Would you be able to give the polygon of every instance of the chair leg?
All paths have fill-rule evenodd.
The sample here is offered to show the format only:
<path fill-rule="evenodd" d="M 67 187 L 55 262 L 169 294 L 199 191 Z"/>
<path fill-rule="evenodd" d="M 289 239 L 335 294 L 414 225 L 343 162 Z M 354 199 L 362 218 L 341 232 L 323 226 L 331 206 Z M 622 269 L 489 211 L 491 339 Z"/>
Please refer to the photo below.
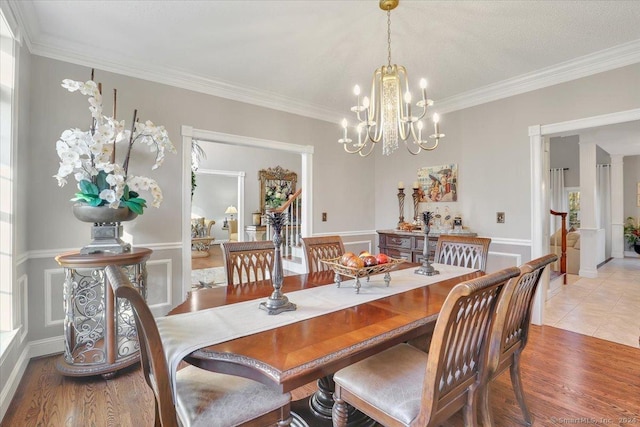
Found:
<path fill-rule="evenodd" d="M 524 419 L 526 425 L 531 426 L 532 424 L 532 417 L 527 407 L 520 374 L 520 368 L 519 364 L 520 358 L 520 352 L 518 351 L 513 354 L 513 359 L 512 363 L 510 367 L 510 373 L 512 385 L 516 397 L 520 406 Z"/>
<path fill-rule="evenodd" d="M 476 404 L 478 399 L 478 394 L 477 396 L 478 388 L 476 385 L 471 385 L 467 394 L 467 401 L 463 409 L 463 418 L 465 427 L 477 427 L 477 419 L 478 417 Z"/>
<path fill-rule="evenodd" d="M 489 388 L 490 382 L 484 386 L 480 392 L 479 401 L 480 399 L 479 405 L 481 421 L 480 425 L 487 427 L 493 427 L 493 422 L 491 410 L 489 402 L 489 396 L 490 392 Z"/>
<path fill-rule="evenodd" d="M 332 411 L 332 419 L 333 427 L 346 427 L 347 423 L 348 414 L 348 410 L 347 405 L 345 401 L 339 398 L 334 394 L 334 403 Z"/>
<path fill-rule="evenodd" d="M 280 427 L 286 427 L 290 425 L 292 421 L 292 416 L 289 416 L 289 417 L 281 419 L 281 421 L 278 421 L 277 426 Z"/>

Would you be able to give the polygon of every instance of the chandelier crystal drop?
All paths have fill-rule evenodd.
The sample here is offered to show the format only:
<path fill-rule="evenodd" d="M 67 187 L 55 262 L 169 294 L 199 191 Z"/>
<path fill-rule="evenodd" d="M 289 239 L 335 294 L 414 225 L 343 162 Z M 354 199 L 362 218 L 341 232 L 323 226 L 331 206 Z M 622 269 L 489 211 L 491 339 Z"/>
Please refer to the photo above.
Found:
<path fill-rule="evenodd" d="M 434 133 L 423 139 L 424 126 L 421 120 L 426 116 L 429 108 L 433 105 L 433 101 L 427 98 L 427 80 L 420 79 L 421 98 L 416 104 L 418 116 L 412 115 L 412 98 L 409 87 L 406 69 L 402 66 L 391 63 L 391 10 L 398 6 L 399 0 L 379 0 L 380 9 L 387 11 L 387 27 L 388 63 L 374 71 L 370 98 L 366 96 L 362 97 L 360 88 L 357 84 L 353 90 L 358 102 L 350 110 L 356 114 L 357 122 L 355 126 L 357 141 L 350 139 L 348 133 L 349 124 L 346 118 L 342 120 L 343 133 L 338 142 L 342 144 L 346 152 L 353 154 L 358 153 L 361 157 L 369 156 L 378 142 L 382 141 L 383 155 L 389 155 L 397 149 L 401 140 L 411 154 L 417 155 L 421 150 L 434 150 L 445 135 L 439 131 L 439 115 L 433 113 Z"/>

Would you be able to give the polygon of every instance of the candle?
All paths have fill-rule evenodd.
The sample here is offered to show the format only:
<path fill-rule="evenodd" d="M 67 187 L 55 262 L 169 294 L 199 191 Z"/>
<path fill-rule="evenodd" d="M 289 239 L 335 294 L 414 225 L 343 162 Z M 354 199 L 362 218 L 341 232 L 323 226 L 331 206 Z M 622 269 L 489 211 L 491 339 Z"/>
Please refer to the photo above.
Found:
<path fill-rule="evenodd" d="M 399 181 L 398 184 L 398 189 L 404 189 L 404 183 L 401 181 Z"/>
<path fill-rule="evenodd" d="M 414 181 L 413 183 L 413 187 L 411 188 L 418 189 L 419 187 L 419 183 L 418 181 Z"/>
<path fill-rule="evenodd" d="M 343 128 L 343 140 L 345 140 L 346 142 L 347 136 L 347 131 L 348 123 L 346 119 L 347 118 L 344 118 L 341 123 Z"/>

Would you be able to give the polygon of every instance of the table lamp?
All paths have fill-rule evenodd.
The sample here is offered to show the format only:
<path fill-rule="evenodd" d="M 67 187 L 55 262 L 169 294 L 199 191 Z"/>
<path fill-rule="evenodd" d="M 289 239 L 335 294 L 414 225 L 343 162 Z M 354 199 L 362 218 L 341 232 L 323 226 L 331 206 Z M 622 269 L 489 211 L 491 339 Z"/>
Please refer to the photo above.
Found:
<path fill-rule="evenodd" d="M 231 219 L 233 222 L 233 214 L 237 214 L 238 212 L 236 208 L 232 205 L 231 205 L 226 209 L 225 214 L 230 214 Z"/>

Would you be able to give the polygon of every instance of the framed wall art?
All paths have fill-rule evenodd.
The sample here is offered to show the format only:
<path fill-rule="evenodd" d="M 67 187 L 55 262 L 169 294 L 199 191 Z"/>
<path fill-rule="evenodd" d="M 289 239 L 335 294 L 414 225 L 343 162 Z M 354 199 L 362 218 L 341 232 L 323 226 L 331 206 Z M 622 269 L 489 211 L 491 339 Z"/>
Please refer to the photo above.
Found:
<path fill-rule="evenodd" d="M 418 179 L 423 195 L 420 201 L 429 202 L 453 202 L 457 201 L 458 171 L 458 164 L 446 164 L 446 165 L 426 167 L 418 169 Z"/>

